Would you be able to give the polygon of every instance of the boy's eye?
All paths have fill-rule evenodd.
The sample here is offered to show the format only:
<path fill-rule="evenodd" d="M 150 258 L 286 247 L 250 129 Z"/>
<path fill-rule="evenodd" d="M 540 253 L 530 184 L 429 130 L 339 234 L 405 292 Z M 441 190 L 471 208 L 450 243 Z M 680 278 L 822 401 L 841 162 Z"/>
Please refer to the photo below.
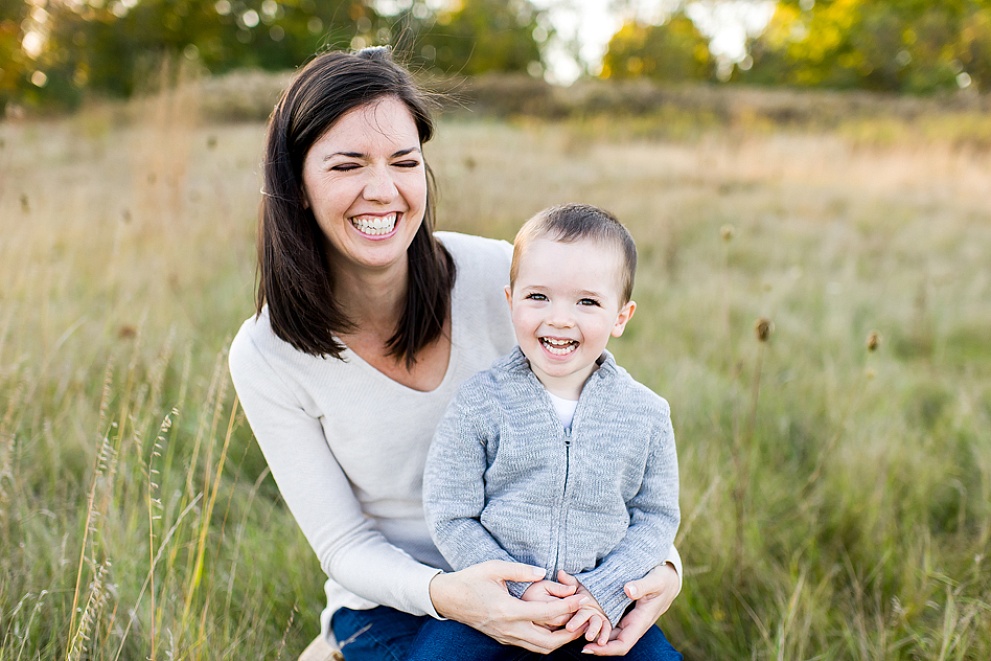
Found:
<path fill-rule="evenodd" d="M 529 300 L 542 301 L 546 301 L 547 297 L 543 294 L 539 293 L 528 293 L 525 298 Z"/>
<path fill-rule="evenodd" d="M 599 306 L 599 302 L 594 299 L 590 298 L 583 298 L 578 300 L 578 305 L 583 306 Z"/>

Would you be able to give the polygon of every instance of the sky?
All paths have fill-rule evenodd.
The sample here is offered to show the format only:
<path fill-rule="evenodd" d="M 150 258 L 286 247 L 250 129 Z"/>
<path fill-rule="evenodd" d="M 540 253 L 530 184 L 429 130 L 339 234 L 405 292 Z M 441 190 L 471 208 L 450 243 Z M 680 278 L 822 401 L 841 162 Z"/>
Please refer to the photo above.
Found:
<path fill-rule="evenodd" d="M 595 71 L 601 62 L 610 38 L 627 19 L 634 18 L 650 23 L 661 23 L 674 3 L 670 0 L 532 0 L 535 6 L 548 10 L 553 27 L 566 39 L 577 36 L 582 60 Z M 758 34 L 770 18 L 776 4 L 774 0 L 695 0 L 687 5 L 686 12 L 704 34 L 711 39 L 710 48 L 718 58 L 732 62 L 741 62 L 746 56 L 744 45 L 748 34 Z M 548 50 L 548 80 L 562 84 L 573 82 L 581 73 L 580 66 L 561 44 L 550 43 Z"/>

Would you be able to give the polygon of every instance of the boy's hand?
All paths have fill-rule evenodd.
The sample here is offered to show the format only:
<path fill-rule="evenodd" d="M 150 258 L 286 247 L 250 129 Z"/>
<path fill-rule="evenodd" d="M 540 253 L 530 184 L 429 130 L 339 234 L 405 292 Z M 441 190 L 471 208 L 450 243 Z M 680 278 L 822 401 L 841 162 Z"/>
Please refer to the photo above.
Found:
<path fill-rule="evenodd" d="M 578 593 L 587 598 L 578 611 L 570 619 L 565 626 L 568 631 L 577 632 L 584 628 L 584 637 L 588 642 L 598 645 L 604 645 L 608 642 L 612 629 L 611 623 L 593 595 L 572 576 L 562 570 L 558 573 L 558 578 L 562 585 L 572 588 Z"/>
<path fill-rule="evenodd" d="M 680 582 L 676 571 L 671 563 L 666 563 L 650 571 L 644 578 L 627 583 L 624 588 L 626 595 L 635 600 L 636 606 L 624 615 L 617 626 L 610 635 L 611 640 L 604 645 L 592 643 L 583 648 L 583 653 L 601 656 L 625 656 L 647 630 L 667 611 L 680 589 Z"/>
<path fill-rule="evenodd" d="M 555 601 L 576 594 L 576 587 L 572 585 L 566 585 L 548 580 L 542 580 L 531 584 L 520 598 L 525 601 L 540 602 Z M 541 625 L 552 631 L 565 626 L 574 615 L 569 613 Z"/>

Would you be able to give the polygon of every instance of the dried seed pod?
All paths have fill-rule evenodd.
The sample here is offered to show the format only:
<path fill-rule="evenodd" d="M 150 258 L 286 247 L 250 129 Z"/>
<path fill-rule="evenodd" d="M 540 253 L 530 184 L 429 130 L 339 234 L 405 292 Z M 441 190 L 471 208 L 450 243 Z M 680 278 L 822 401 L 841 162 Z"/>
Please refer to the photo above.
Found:
<path fill-rule="evenodd" d="M 759 317 L 755 323 L 755 331 L 758 341 L 763 342 L 767 342 L 773 329 L 773 325 L 772 321 L 764 317 Z"/>

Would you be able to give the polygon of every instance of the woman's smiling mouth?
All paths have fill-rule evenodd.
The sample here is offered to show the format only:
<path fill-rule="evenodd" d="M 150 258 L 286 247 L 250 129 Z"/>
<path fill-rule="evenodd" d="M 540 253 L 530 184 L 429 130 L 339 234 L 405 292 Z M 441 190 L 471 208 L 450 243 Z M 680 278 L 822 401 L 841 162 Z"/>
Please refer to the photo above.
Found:
<path fill-rule="evenodd" d="M 350 219 L 352 225 L 361 233 L 368 236 L 382 236 L 391 233 L 395 228 L 398 217 L 398 213 L 393 213 L 383 216 L 355 216 Z"/>

